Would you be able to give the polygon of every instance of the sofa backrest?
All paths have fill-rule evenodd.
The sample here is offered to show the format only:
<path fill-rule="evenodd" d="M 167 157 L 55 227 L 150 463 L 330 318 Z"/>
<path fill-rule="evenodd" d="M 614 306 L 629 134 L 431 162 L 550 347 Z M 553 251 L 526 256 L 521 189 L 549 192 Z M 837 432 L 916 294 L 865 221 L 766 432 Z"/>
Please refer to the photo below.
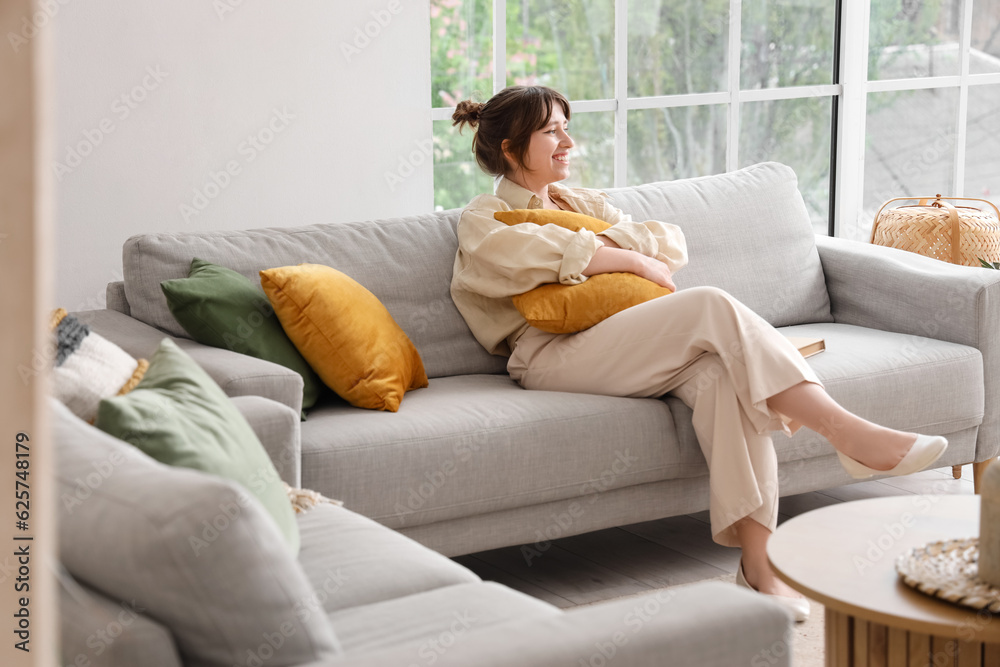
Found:
<path fill-rule="evenodd" d="M 460 210 L 373 221 L 236 231 L 170 232 L 134 236 L 125 243 L 123 257 L 124 287 L 131 316 L 176 336 L 187 336 L 171 314 L 159 286 L 161 281 L 186 276 L 193 256 L 237 270 L 259 285 L 259 270 L 302 263 L 317 263 L 334 267 L 361 283 L 381 301 L 418 348 L 429 377 L 502 372 L 506 362 L 485 352 L 472 335 L 449 295 L 457 241 L 456 228 Z M 792 169 L 776 163 L 762 163 L 732 173 L 610 190 L 613 202 L 637 220 L 656 219 L 680 225 L 687 238 L 690 262 L 678 275 L 679 288 L 710 284 L 730 292 L 775 326 L 832 321 L 825 281 L 810 222 Z"/>
<path fill-rule="evenodd" d="M 637 220 L 653 219 L 679 225 L 684 232 L 688 245 L 689 265 L 678 272 L 676 282 L 679 288 L 708 285 L 726 290 L 774 326 L 833 321 L 825 279 L 808 213 L 797 187 L 797 177 L 791 168 L 778 163 L 766 162 L 725 174 L 607 190 L 613 203 Z"/>
<path fill-rule="evenodd" d="M 488 354 L 474 338 L 450 297 L 450 285 L 457 244 L 456 227 L 460 211 L 455 210 L 407 217 L 363 222 L 322 224 L 293 228 L 271 228 L 239 231 L 175 232 L 135 235 L 125 243 L 123 255 L 124 288 L 132 317 L 177 336 L 187 336 L 169 310 L 159 284 L 164 280 L 187 276 L 193 256 L 239 271 L 259 286 L 259 270 L 303 263 L 330 265 L 362 284 L 380 300 L 417 347 L 429 377 L 502 372 L 506 360 Z"/>

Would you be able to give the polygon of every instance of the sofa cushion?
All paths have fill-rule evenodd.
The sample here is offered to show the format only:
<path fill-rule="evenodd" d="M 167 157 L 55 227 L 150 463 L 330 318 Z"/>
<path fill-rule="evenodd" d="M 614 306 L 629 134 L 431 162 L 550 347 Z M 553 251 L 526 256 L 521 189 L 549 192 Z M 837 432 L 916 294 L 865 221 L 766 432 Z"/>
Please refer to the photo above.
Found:
<path fill-rule="evenodd" d="M 188 277 L 164 282 L 160 284 L 171 312 L 177 321 L 193 339 L 203 344 L 226 349 L 276 363 L 295 371 L 302 377 L 304 385 L 302 403 L 303 410 L 311 408 L 325 387 L 319 378 L 286 335 L 267 298 L 255 282 L 230 269 L 196 258 L 192 260 Z"/>
<path fill-rule="evenodd" d="M 809 216 L 797 187 L 796 175 L 789 167 L 776 163 L 761 163 L 732 173 L 608 190 L 613 203 L 637 220 L 652 219 L 680 225 L 686 237 L 690 262 L 675 278 L 678 289 L 709 284 L 726 290 L 775 326 L 832 321 L 829 298 Z"/>
<path fill-rule="evenodd" d="M 228 396 L 259 396 L 279 402 L 300 413 L 303 394 L 303 380 L 299 374 L 283 366 L 224 349 L 206 346 L 186 338 L 174 338 L 177 345 L 197 361 L 202 368 L 216 381 Z M 110 310 L 77 311 L 76 316 L 94 331 L 114 340 L 121 347 L 134 356 L 152 356 L 166 335 L 163 332 L 127 315 Z"/>
<path fill-rule="evenodd" d="M 126 667 L 136 665 L 147 667 L 183 667 L 172 636 L 167 628 L 149 617 L 147 610 L 130 600 L 114 601 L 94 590 L 79 583 L 63 570 L 57 573 L 59 584 L 59 612 L 61 665 L 87 665 L 91 667 Z"/>
<path fill-rule="evenodd" d="M 258 499 L 268 511 L 293 553 L 298 551 L 299 537 L 293 511 L 277 471 L 251 427 L 215 382 L 185 353 L 171 339 L 164 339 L 152 358 L 148 372 L 133 392 L 127 395 L 103 400 L 100 404 L 96 425 L 102 430 L 135 446 L 158 461 L 171 465 L 200 470 L 236 481 Z"/>
<path fill-rule="evenodd" d="M 249 655 L 271 653 L 268 665 L 294 665 L 337 655 L 340 649 L 325 617 L 299 617 L 299 605 L 313 597 L 311 586 L 270 518 L 256 500 L 235 483 L 197 471 L 161 465 L 135 448 L 79 420 L 60 404 L 52 400 L 58 502 L 59 557 L 72 575 L 114 600 L 129 601 L 147 610 L 150 617 L 168 628 L 186 665 L 219 665 L 246 664 Z"/>
<path fill-rule="evenodd" d="M 52 371 L 52 394 L 78 416 L 91 423 L 95 420 L 99 403 L 104 398 L 128 393 L 138 384 L 148 367 L 146 359 L 135 359 L 113 342 L 94 332 L 84 323 L 60 308 L 53 314 L 55 343 L 55 362 Z"/>
<path fill-rule="evenodd" d="M 321 504 L 298 516 L 302 543 L 298 559 L 316 592 L 319 605 L 328 612 L 380 602 L 457 584 L 480 582 L 479 577 L 466 568 L 404 536 L 350 510 L 330 504 Z"/>
<path fill-rule="evenodd" d="M 397 413 L 374 413 L 341 405 L 316 408 L 302 428 L 303 486 L 343 500 L 349 508 L 394 528 L 587 495 L 599 491 L 691 474 L 703 474 L 704 459 L 692 465 L 679 462 L 671 414 L 659 399 L 639 399 L 525 390 L 506 376 L 472 375 L 434 379 L 429 387 L 409 395 Z"/>
<path fill-rule="evenodd" d="M 505 360 L 489 355 L 476 341 L 450 298 L 450 285 L 457 244 L 456 228 L 459 210 L 369 222 L 347 222 L 290 228 L 273 228 L 245 231 L 167 232 L 135 236 L 126 241 L 122 252 L 125 289 L 132 317 L 177 336 L 187 335 L 171 315 L 159 286 L 164 280 L 186 277 L 193 256 L 236 270 L 256 283 L 261 269 L 304 263 L 324 264 L 346 273 L 372 292 L 383 304 L 417 347 L 430 377 L 475 373 L 503 372 Z"/>
<path fill-rule="evenodd" d="M 360 654 L 391 646 L 413 646 L 413 659 L 403 664 L 430 664 L 449 646 L 475 635 L 476 630 L 508 621 L 557 616 L 563 614 L 557 608 L 547 603 L 495 583 L 472 583 L 445 587 L 426 592 L 359 607 L 340 610 L 329 615 L 330 622 L 340 638 L 346 655 Z"/>
<path fill-rule="evenodd" d="M 385 308 L 373 294 L 347 275 L 328 266 L 315 264 L 302 264 L 260 271 L 261 283 L 286 333 L 323 381 L 340 396 L 357 407 L 396 412 L 407 390 L 427 387 L 428 380 L 422 361 L 413 344 Z"/>

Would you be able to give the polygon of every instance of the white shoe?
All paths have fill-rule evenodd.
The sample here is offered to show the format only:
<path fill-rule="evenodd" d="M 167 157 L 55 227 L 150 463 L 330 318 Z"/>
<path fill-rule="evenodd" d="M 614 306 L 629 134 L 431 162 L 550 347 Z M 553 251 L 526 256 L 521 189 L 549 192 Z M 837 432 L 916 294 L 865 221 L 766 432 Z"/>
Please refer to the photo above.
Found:
<path fill-rule="evenodd" d="M 797 598 L 761 593 L 750 585 L 747 581 L 743 572 L 742 561 L 740 561 L 739 569 L 736 574 L 736 583 L 737 585 L 757 592 L 781 604 L 793 613 L 795 622 L 799 623 L 807 620 L 810 615 L 810 606 L 808 600 L 801 598 Z"/>
<path fill-rule="evenodd" d="M 838 451 L 837 454 L 844 469 L 855 479 L 865 479 L 877 475 L 901 476 L 910 474 L 925 469 L 937 460 L 945 452 L 949 442 L 942 436 L 918 435 L 910 449 L 897 465 L 887 470 L 875 470 Z"/>

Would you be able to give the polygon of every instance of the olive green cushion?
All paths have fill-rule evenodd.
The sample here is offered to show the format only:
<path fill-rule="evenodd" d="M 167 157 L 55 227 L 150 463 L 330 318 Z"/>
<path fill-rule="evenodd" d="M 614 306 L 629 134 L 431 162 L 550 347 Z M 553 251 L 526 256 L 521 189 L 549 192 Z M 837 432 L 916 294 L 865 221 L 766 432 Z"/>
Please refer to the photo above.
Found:
<path fill-rule="evenodd" d="M 132 444 L 153 458 L 165 464 L 199 470 L 230 479 L 243 485 L 269 512 L 294 553 L 298 553 L 299 537 L 296 519 L 282 481 L 253 430 L 222 390 L 199 366 L 170 339 L 164 339 L 153 356 L 146 374 L 133 391 L 126 395 L 102 400 L 99 405 L 96 426 L 111 435 Z"/>
<path fill-rule="evenodd" d="M 325 386 L 285 333 L 266 296 L 250 279 L 235 271 L 194 257 L 187 278 L 162 281 L 160 285 L 172 314 L 188 334 L 199 343 L 230 350 L 279 364 L 297 372 L 302 376 L 304 384 L 302 408 L 306 410 L 314 405 Z"/>

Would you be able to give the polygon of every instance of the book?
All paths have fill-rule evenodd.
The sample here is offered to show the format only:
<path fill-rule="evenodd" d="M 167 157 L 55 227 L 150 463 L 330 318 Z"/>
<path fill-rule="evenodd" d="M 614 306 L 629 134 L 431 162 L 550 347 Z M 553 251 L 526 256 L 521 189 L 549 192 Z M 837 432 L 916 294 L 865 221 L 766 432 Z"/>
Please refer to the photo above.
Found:
<path fill-rule="evenodd" d="M 803 337 L 793 337 L 789 336 L 788 339 L 797 348 L 804 358 L 807 358 L 825 350 L 825 341 L 823 338 Z"/>

